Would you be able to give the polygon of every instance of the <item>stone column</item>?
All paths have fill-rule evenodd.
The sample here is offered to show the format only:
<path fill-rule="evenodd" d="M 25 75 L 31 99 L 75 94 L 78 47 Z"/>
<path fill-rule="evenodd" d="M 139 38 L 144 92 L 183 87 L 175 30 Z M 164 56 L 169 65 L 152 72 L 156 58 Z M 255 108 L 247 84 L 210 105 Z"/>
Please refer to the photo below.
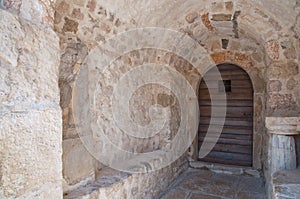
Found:
<path fill-rule="evenodd" d="M 59 57 L 59 41 L 57 36 L 53 30 L 53 13 L 52 0 L 24 0 L 16 1 L 4 0 L 0 2 L 0 198 L 62 198 L 62 170 L 61 159 L 62 151 L 61 147 L 62 131 L 61 110 L 59 104 L 58 73 Z"/>
<path fill-rule="evenodd" d="M 266 117 L 266 125 L 268 132 L 270 136 L 269 147 L 269 169 L 271 174 L 278 171 L 283 170 L 290 170 L 296 168 L 296 155 L 295 140 L 293 135 L 299 134 L 299 131 L 296 130 L 299 128 L 300 118 L 296 117 Z"/>

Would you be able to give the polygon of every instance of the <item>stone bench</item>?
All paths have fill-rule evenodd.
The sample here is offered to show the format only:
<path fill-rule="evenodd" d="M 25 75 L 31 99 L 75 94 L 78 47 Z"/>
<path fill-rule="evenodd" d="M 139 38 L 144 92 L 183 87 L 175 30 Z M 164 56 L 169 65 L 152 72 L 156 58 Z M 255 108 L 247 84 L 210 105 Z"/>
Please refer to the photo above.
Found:
<path fill-rule="evenodd" d="M 156 197 L 168 187 L 173 181 L 176 178 L 185 170 L 187 169 L 188 165 L 186 157 L 182 157 L 165 168 L 156 170 L 152 172 L 144 173 L 128 173 L 115 170 L 107 167 L 101 170 L 101 175 L 93 182 L 84 184 L 71 190 L 64 192 L 64 198 L 69 199 L 88 199 L 101 198 L 118 199 L 123 198 L 138 199 L 142 198 L 151 199 Z"/>

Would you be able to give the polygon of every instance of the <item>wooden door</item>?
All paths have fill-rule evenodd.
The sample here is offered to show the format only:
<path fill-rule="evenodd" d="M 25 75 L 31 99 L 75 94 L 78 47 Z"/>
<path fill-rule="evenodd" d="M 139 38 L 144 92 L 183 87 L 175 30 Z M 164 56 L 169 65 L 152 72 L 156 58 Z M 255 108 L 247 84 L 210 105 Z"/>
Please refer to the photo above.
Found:
<path fill-rule="evenodd" d="M 205 157 L 198 160 L 209 162 L 245 166 L 252 166 L 253 131 L 253 90 L 251 81 L 248 75 L 244 70 L 237 66 L 232 64 L 222 64 L 217 66 L 220 72 L 223 81 L 216 81 L 214 77 L 216 76 L 215 71 L 208 71 L 205 75 L 207 81 L 212 81 L 210 85 L 214 85 L 210 94 L 205 82 L 202 79 L 199 89 L 199 98 L 200 118 L 198 134 L 199 132 L 199 146 L 200 148 L 205 136 L 213 137 L 218 135 L 214 132 L 207 132 L 211 117 L 211 96 L 216 98 L 225 92 L 227 97 L 226 104 L 217 101 L 216 106 L 227 106 L 227 110 L 224 127 L 218 141 L 210 153 Z M 224 84 L 225 91 L 221 89 L 220 84 Z"/>

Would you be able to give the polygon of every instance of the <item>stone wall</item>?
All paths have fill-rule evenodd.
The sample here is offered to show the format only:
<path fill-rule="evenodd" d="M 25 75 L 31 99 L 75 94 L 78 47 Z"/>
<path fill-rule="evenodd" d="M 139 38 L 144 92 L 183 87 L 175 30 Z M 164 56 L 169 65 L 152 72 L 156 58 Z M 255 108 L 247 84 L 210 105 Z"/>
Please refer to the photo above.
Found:
<path fill-rule="evenodd" d="M 288 116 L 298 116 L 300 112 L 299 108 L 300 103 L 299 99 L 299 90 L 296 85 L 299 83 L 299 59 L 300 61 L 299 52 L 300 48 L 299 43 L 299 29 L 297 28 L 299 25 L 299 12 L 300 6 L 298 1 L 296 1 L 293 10 L 291 8 L 292 15 L 296 15 L 296 21 L 291 22 L 289 26 L 280 28 L 278 35 L 272 34 L 273 39 L 268 41 L 265 45 L 265 47 L 267 50 L 270 60 L 268 60 L 268 105 L 268 115 L 281 117 Z M 282 37 L 281 34 L 284 30 L 287 33 Z"/>
<path fill-rule="evenodd" d="M 2 0 L 0 3 L 0 7 L 12 13 L 21 17 L 22 18 L 32 22 L 33 23 L 48 26 L 53 27 L 53 23 L 54 15 L 55 0 L 26 0 L 28 1 L 20 0 L 15 1 L 13 0 Z"/>
<path fill-rule="evenodd" d="M 115 125 L 109 122 L 113 117 L 107 105 L 113 99 L 112 94 L 119 80 L 131 71 L 139 66 L 150 64 L 165 65 L 177 70 L 191 85 L 197 95 L 197 87 L 200 81 L 200 77 L 213 65 L 225 62 L 237 64 L 249 74 L 254 87 L 254 152 L 253 167 L 267 172 L 269 168 L 268 161 L 268 146 L 270 138 L 265 129 L 265 116 L 295 116 L 299 114 L 299 93 L 296 85 L 299 80 L 299 32 L 299 2 L 295 0 L 286 2 L 278 1 L 247 1 L 243 0 L 229 1 L 220 0 L 199 2 L 194 0 L 186 1 L 126 1 L 91 1 L 75 0 L 71 1 L 57 0 L 56 5 L 55 20 L 55 29 L 60 38 L 61 58 L 59 83 L 61 91 L 61 99 L 60 104 L 63 110 L 63 139 L 64 153 L 63 158 L 65 187 L 72 186 L 84 181 L 94 181 L 105 166 L 89 154 L 81 142 L 73 116 L 74 107 L 83 106 L 83 102 L 74 104 L 74 90 L 76 86 L 76 77 L 85 62 L 85 58 L 90 56 L 94 50 L 98 49 L 99 57 L 106 57 L 110 52 L 114 59 L 109 64 L 108 70 L 103 74 L 98 76 L 99 87 L 96 104 L 103 128 L 111 133 L 112 140 L 125 149 L 134 152 L 150 152 L 160 148 L 169 141 L 177 130 L 182 115 L 176 95 L 170 90 L 158 85 L 144 85 L 134 92 L 128 104 L 130 116 L 134 122 L 143 125 L 151 123 L 151 118 L 148 110 L 154 105 L 161 105 L 168 113 L 168 124 L 157 137 L 146 139 L 135 139 L 129 138 L 122 132 L 114 130 Z M 184 36 L 180 39 L 171 39 L 165 44 L 160 43 L 166 34 L 146 36 L 147 40 L 141 48 L 139 42 L 145 40 L 145 35 L 139 34 L 129 37 L 125 37 L 115 43 L 108 42 L 124 32 L 129 32 L 137 28 L 140 29 L 146 27 L 158 27 L 176 31 L 193 40 L 191 43 L 185 42 Z M 198 149 L 197 135 L 190 153 L 193 159 L 197 159 Z M 112 44 L 109 49 L 101 49 L 100 44 Z M 87 164 L 83 166 L 80 161 L 83 156 L 87 160 Z M 170 75 L 166 75 L 163 79 L 168 81 L 173 79 Z M 289 17 L 278 13 L 285 12 L 289 10 Z M 118 56 L 113 56 L 117 51 L 124 52 Z M 88 88 L 83 82 L 81 88 Z M 166 48 L 169 44 L 173 49 Z"/>
<path fill-rule="evenodd" d="M 83 144 L 83 140 L 78 131 L 78 118 L 80 126 L 90 120 L 83 120 L 86 115 L 74 114 L 76 108 L 85 113 L 88 104 L 94 105 L 93 122 L 88 128 L 95 129 L 95 122 L 117 146 L 132 153 L 149 153 L 169 149 L 176 144 L 170 143 L 182 126 L 184 134 L 179 144 L 188 143 L 190 136 L 197 131 L 186 122 L 197 123 L 199 113 L 194 102 L 201 76 L 213 65 L 225 62 L 237 64 L 249 74 L 254 88 L 254 151 L 253 168 L 263 169 L 266 175 L 273 169 L 268 160 L 274 137 L 266 133 L 265 120 L 266 116 L 279 117 L 299 116 L 300 112 L 299 72 L 300 30 L 300 0 L 283 1 L 279 0 L 230 0 L 201 1 L 194 0 L 162 1 L 130 1 L 62 0 L 1 0 L 0 5 L 1 46 L 0 115 L 1 132 L 0 169 L 1 183 L 0 198 L 34 198 L 45 197 L 62 198 L 62 172 L 64 179 L 64 188 L 66 192 L 77 186 L 91 183 L 100 177 L 106 167 L 93 152 L 98 150 L 110 153 L 105 146 L 90 148 Z M 124 99 L 128 93 L 126 89 L 136 86 L 135 83 L 142 83 L 140 87 L 134 91 L 127 102 L 128 115 L 118 119 L 131 119 L 132 123 L 124 127 L 138 126 L 144 134 L 143 126 L 152 125 L 152 121 L 167 120 L 154 137 L 140 138 L 127 136 L 113 121 L 112 103 L 118 103 L 114 96 Z M 96 65 L 87 74 L 90 79 L 75 80 L 86 64 L 85 58 L 90 57 L 95 48 L 100 55 L 92 57 L 97 59 L 112 58 L 102 74 Z M 153 182 L 165 174 L 169 177 L 165 187 L 174 178 L 172 170 L 179 171 L 186 158 L 183 152 L 184 157 L 164 170 L 157 170 L 158 174 L 151 178 Z M 139 68 L 146 69 L 144 73 L 136 73 L 134 77 L 142 81 L 128 81 L 125 76 Z M 190 151 L 191 159 L 197 159 L 198 153 L 197 134 Z M 145 81 L 151 74 L 156 81 L 151 83 Z M 126 90 L 115 95 L 114 90 L 119 87 Z M 155 65 L 163 69 L 156 67 L 156 76 L 149 69 Z M 113 110 L 122 115 L 125 109 Z M 141 29 L 146 27 L 156 27 L 156 29 Z M 96 82 L 99 87 L 90 87 Z M 126 84 L 120 84 L 124 79 Z M 105 43 L 107 48 L 102 48 Z"/>
<path fill-rule="evenodd" d="M 86 186 L 82 186 L 79 188 L 68 191 L 66 191 L 64 197 L 67 198 L 108 198 L 112 199 L 127 198 L 137 199 L 141 198 L 154 199 L 168 187 L 168 185 L 172 183 L 174 179 L 178 177 L 182 172 L 188 168 L 188 162 L 184 156 L 173 163 L 162 169 L 157 170 L 153 172 L 143 173 L 134 173 L 134 174 L 117 171 L 107 168 L 102 170 L 101 174 L 95 181 L 91 183 Z"/>
<path fill-rule="evenodd" d="M 89 154 L 80 140 L 80 135 L 76 129 L 73 115 L 74 111 L 73 109 L 74 105 L 80 107 L 84 104 L 74 101 L 74 88 L 76 81 L 76 76 L 86 56 L 91 54 L 96 45 L 115 34 L 131 27 L 134 27 L 131 22 L 125 25 L 114 13 L 110 13 L 107 9 L 93 1 L 89 3 L 77 2 L 77 1 L 70 5 L 63 1 L 57 1 L 56 23 L 55 27 L 60 36 L 62 53 L 60 72 L 61 104 L 63 111 L 63 124 L 64 129 L 63 138 L 64 138 L 63 145 L 64 150 L 63 159 L 63 173 L 66 184 L 65 188 L 66 190 L 75 185 L 87 181 L 91 182 L 101 176 L 101 171 L 106 168 L 104 165 Z M 140 87 L 133 94 L 128 103 L 130 116 L 134 122 L 142 125 L 146 125 L 152 122 L 153 118 L 149 111 L 154 105 L 162 107 L 167 114 L 167 124 L 153 137 L 145 139 L 139 139 L 126 135 L 126 133 L 114 128 L 115 125 L 109 119 L 113 117 L 106 106 L 112 99 L 112 92 L 118 80 L 126 75 L 129 71 L 137 68 L 141 65 L 153 64 L 166 65 L 177 70 L 181 74 L 192 84 L 195 91 L 196 89 L 200 74 L 190 63 L 181 57 L 171 52 L 161 49 L 149 48 L 137 49 L 133 48 L 132 50 L 123 54 L 115 59 L 109 66 L 109 70 L 97 77 L 101 82 L 98 93 L 96 105 L 98 110 L 100 110 L 101 126 L 106 131 L 110 131 L 108 135 L 116 144 L 122 148 L 135 153 L 141 153 L 150 152 L 168 147 L 169 143 L 174 137 L 179 127 L 181 114 L 178 100 L 172 91 L 165 86 L 161 86 L 154 83 L 150 84 L 145 84 Z M 80 157 L 85 157 L 88 161 L 84 166 L 81 163 Z M 167 82 L 173 78 L 166 74 L 164 77 Z M 130 46 L 129 42 L 122 45 Z M 117 133 L 118 138 L 114 138 Z"/>
<path fill-rule="evenodd" d="M 59 53 L 59 40 L 52 28 L 53 24 L 53 10 L 46 1 L 1 1 L 0 18 L 0 39 L 1 43 L 0 58 L 0 158 L 0 198 L 62 198 L 62 165 L 61 156 L 62 152 L 61 143 L 62 122 L 59 104 L 58 71 L 58 67 L 60 58 Z"/>

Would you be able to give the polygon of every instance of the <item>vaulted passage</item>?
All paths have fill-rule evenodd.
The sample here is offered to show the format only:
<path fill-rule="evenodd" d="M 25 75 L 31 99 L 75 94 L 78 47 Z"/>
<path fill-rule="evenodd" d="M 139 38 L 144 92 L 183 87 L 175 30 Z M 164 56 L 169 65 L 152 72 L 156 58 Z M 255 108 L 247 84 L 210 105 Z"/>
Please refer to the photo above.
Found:
<path fill-rule="evenodd" d="M 251 81 L 248 75 L 244 70 L 237 66 L 232 64 L 225 63 L 217 66 L 221 74 L 222 80 L 216 80 L 217 72 L 210 70 L 205 74 L 207 83 L 202 79 L 200 84 L 199 93 L 200 120 L 199 127 L 199 147 L 203 142 L 205 136 L 212 138 L 218 138 L 219 134 L 214 130 L 217 124 L 211 123 L 212 115 L 211 111 L 212 99 L 216 99 L 216 107 L 222 107 L 226 106 L 226 116 L 224 126 L 221 134 L 216 144 L 210 153 L 205 157 L 200 159 L 201 161 L 244 166 L 252 166 L 253 130 L 253 89 Z M 226 101 L 218 100 L 220 96 L 226 94 Z M 221 114 L 214 115 L 218 121 L 223 116 Z M 209 90 L 207 86 L 209 80 L 211 85 Z M 208 130 L 209 124 L 211 125 L 209 132 Z"/>
<path fill-rule="evenodd" d="M 268 198 L 300 198 L 300 0 L 155 0 L 151 1 L 123 0 L 106 1 L 88 0 L 0 0 L 0 199 L 13 198 L 33 199 L 40 198 L 71 199 L 121 199 L 154 199 L 158 197 L 175 199 L 218 198 L 265 199 L 265 191 Z M 222 77 L 214 71 L 218 66 Z"/>

